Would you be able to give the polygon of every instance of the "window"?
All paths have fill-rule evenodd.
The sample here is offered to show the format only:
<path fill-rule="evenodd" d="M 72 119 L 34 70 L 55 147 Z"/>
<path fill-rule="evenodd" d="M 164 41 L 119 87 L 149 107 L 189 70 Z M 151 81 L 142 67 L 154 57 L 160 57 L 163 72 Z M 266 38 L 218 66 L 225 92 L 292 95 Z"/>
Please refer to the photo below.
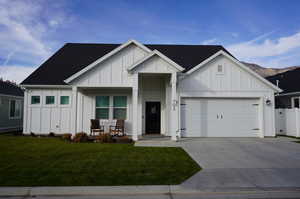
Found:
<path fill-rule="evenodd" d="M 127 97 L 125 96 L 96 96 L 96 111 L 95 118 L 98 119 L 122 119 L 126 120 L 127 116 Z"/>
<path fill-rule="evenodd" d="M 46 104 L 48 105 L 56 103 L 55 102 L 55 97 L 53 96 L 46 96 Z"/>
<path fill-rule="evenodd" d="M 219 75 L 223 75 L 224 73 L 224 69 L 225 69 L 223 64 L 219 64 L 217 65 L 216 74 Z"/>
<path fill-rule="evenodd" d="M 299 98 L 298 97 L 296 98 L 292 98 L 293 100 L 293 108 L 300 108 L 299 105 Z"/>
<path fill-rule="evenodd" d="M 218 65 L 218 71 L 217 69 L 218 73 L 222 73 L 223 71 L 223 66 L 222 65 Z"/>
<path fill-rule="evenodd" d="M 40 96 L 31 96 L 31 104 L 40 104 Z"/>
<path fill-rule="evenodd" d="M 126 119 L 127 105 L 127 97 L 125 96 L 114 96 L 113 99 L 113 119 L 124 119 L 124 120 Z"/>
<path fill-rule="evenodd" d="M 11 119 L 15 119 L 20 118 L 21 114 L 21 101 L 19 100 L 10 100 L 9 107 L 9 118 Z"/>
<path fill-rule="evenodd" d="M 60 96 L 60 104 L 63 105 L 68 105 L 69 103 L 69 96 Z"/>
<path fill-rule="evenodd" d="M 109 96 L 96 96 L 96 119 L 109 119 Z"/>

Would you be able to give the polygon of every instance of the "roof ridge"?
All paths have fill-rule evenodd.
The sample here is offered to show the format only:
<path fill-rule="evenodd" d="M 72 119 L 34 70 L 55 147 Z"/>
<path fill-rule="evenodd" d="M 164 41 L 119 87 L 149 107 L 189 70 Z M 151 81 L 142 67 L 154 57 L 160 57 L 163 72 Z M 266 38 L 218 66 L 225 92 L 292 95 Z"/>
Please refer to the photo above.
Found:
<path fill-rule="evenodd" d="M 221 45 L 210 45 L 194 44 L 177 44 L 159 43 L 161 44 L 157 43 L 141 43 L 144 45 L 149 46 L 147 45 L 153 46 L 157 45 L 166 46 L 198 46 L 209 47 L 213 46 L 224 47 Z M 120 43 L 82 43 L 72 42 L 68 42 L 64 44 L 66 45 L 70 44 L 85 45 L 123 45 Z"/>

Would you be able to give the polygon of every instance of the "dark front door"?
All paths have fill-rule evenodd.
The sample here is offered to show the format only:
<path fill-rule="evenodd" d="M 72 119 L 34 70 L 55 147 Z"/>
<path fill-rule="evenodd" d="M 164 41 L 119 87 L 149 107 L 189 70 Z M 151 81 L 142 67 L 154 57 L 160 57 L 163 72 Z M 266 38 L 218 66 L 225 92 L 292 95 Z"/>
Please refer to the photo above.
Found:
<path fill-rule="evenodd" d="M 161 118 L 161 111 L 160 102 L 146 102 L 146 134 L 160 134 Z"/>

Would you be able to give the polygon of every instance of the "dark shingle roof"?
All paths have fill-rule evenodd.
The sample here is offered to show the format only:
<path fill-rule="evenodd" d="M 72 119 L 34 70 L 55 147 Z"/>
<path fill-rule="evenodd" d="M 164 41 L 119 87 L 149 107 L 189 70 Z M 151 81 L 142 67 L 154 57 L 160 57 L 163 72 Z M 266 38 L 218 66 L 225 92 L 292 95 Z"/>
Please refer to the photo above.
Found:
<path fill-rule="evenodd" d="M 67 43 L 28 77 L 20 84 L 45 85 L 65 85 L 64 80 L 82 69 L 111 51 L 122 44 L 87 44 Z M 152 50 L 156 49 L 181 66 L 185 68 L 185 72 L 189 70 L 200 63 L 220 50 L 228 51 L 221 46 L 217 45 L 175 45 L 153 44 L 146 44 L 147 47 Z"/>
<path fill-rule="evenodd" d="M 286 72 L 271 76 L 265 78 L 267 79 L 275 85 L 276 85 L 276 80 L 279 80 L 279 84 L 278 86 L 284 91 L 281 93 L 299 92 L 300 92 L 300 68 L 296 68 L 298 69 L 291 70 Z"/>
<path fill-rule="evenodd" d="M 8 82 L 7 82 L 0 80 L 0 94 L 8 95 L 19 96 L 24 96 L 24 93 L 22 89 L 16 85 L 12 83 Z"/>

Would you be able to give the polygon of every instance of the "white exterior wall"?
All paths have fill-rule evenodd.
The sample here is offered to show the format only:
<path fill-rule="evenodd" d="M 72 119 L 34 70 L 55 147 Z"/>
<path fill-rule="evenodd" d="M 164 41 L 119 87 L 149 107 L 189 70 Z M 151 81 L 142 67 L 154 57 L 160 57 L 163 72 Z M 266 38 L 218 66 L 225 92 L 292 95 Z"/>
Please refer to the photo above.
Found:
<path fill-rule="evenodd" d="M 125 121 L 125 132 L 130 135 L 132 134 L 132 93 L 131 89 L 98 89 L 96 90 L 85 90 L 79 91 L 78 98 L 78 106 L 80 107 L 77 113 L 78 122 L 77 123 L 77 132 L 84 132 L 89 134 L 90 132 L 90 119 L 95 119 L 95 107 L 96 107 L 95 103 L 96 96 L 127 96 L 127 118 Z M 110 103 L 111 107 L 110 108 L 110 114 L 108 115 L 112 116 L 112 103 Z M 108 122 L 112 122 L 113 118 L 110 118 Z M 105 128 L 108 128 L 108 125 L 105 125 Z M 105 130 L 108 131 L 108 129 Z"/>
<path fill-rule="evenodd" d="M 260 98 L 260 108 L 259 112 L 260 118 L 261 133 L 265 136 L 275 136 L 275 125 L 274 102 L 274 91 L 254 76 L 243 69 L 229 59 L 222 55 L 220 55 L 204 66 L 191 74 L 184 77 L 179 80 L 179 91 L 181 97 L 198 97 L 221 98 Z M 217 65 L 222 65 L 224 70 L 223 74 L 217 73 Z M 272 103 L 269 107 L 265 103 L 266 99 L 270 99 Z"/>
<path fill-rule="evenodd" d="M 48 134 L 52 132 L 59 134 L 67 133 L 71 133 L 71 109 L 73 105 L 72 102 L 72 93 L 71 89 L 27 89 L 24 102 L 26 107 L 26 111 L 25 116 L 26 120 L 24 120 L 24 130 L 23 130 L 25 134 L 29 134 L 32 132 L 36 134 Z M 69 96 L 70 104 L 68 105 L 60 105 L 60 96 Z M 51 105 L 46 105 L 45 100 L 46 96 L 55 96 L 55 104 Z M 31 104 L 31 96 L 40 96 L 40 104 Z"/>
<path fill-rule="evenodd" d="M 166 135 L 168 135 L 167 126 L 167 121 L 166 116 L 167 116 L 166 97 L 165 92 L 166 94 L 166 82 L 169 78 L 165 76 L 149 76 L 147 77 L 142 77 L 141 76 L 139 85 L 140 85 L 139 91 L 140 93 L 141 104 L 140 104 L 142 112 L 142 134 L 145 134 L 145 130 L 146 120 L 145 122 L 146 114 L 145 112 L 146 108 L 146 102 L 160 102 L 161 106 L 161 134 Z"/>
<path fill-rule="evenodd" d="M 85 73 L 70 83 L 79 87 L 132 87 L 132 76 L 128 73 L 127 68 L 136 62 L 144 57 L 148 53 L 139 47 L 134 45 L 130 45 L 103 62 L 99 64 L 89 71 Z"/>
<path fill-rule="evenodd" d="M 294 109 L 277 109 L 275 110 L 276 126 L 276 133 L 280 135 L 285 135 L 297 137 L 300 137 L 300 109 L 296 108 L 292 108 Z"/>

